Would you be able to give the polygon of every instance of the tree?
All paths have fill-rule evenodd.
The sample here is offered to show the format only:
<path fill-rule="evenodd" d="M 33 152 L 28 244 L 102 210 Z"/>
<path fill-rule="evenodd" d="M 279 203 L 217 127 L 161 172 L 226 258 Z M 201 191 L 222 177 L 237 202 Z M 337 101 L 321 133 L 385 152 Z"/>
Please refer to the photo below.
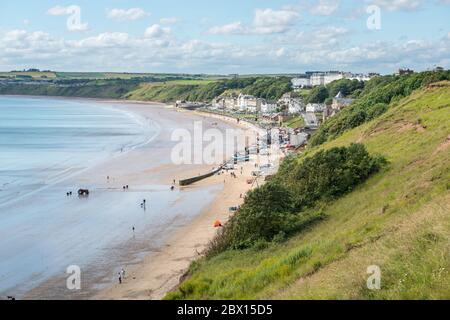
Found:
<path fill-rule="evenodd" d="M 322 103 L 329 97 L 329 93 L 327 88 L 324 86 L 317 86 L 311 90 L 307 101 L 309 103 Z"/>

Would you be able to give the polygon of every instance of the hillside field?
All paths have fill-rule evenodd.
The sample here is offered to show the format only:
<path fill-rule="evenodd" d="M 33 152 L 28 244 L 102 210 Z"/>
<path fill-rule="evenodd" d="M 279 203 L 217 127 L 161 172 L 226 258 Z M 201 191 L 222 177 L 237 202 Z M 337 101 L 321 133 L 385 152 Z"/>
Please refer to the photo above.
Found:
<path fill-rule="evenodd" d="M 313 148 L 298 156 L 296 161 L 300 162 L 321 150 L 358 143 L 362 143 L 370 153 L 385 157 L 388 163 L 384 168 L 346 195 L 311 210 L 321 210 L 327 218 L 284 242 L 272 242 L 264 246 L 241 250 L 229 250 L 209 258 L 203 258 L 192 264 L 186 279 L 174 292 L 168 294 L 167 299 L 450 299 L 450 82 L 441 82 L 415 91 L 410 96 L 392 103 L 387 112 L 375 119 L 345 133 L 333 140 Z M 367 268 L 373 265 L 379 266 L 381 271 L 381 290 L 369 290 L 366 285 L 368 276 Z"/>

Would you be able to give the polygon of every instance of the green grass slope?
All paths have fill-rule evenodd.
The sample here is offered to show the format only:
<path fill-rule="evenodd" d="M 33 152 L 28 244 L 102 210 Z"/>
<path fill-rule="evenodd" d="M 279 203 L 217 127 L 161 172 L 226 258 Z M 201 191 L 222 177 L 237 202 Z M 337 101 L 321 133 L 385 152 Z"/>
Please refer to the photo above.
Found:
<path fill-rule="evenodd" d="M 204 258 L 192 264 L 188 278 L 173 292 L 168 295 L 168 299 L 413 299 L 437 299 L 450 298 L 450 82 L 442 82 L 417 91 L 406 98 L 393 104 L 386 113 L 375 119 L 345 133 L 336 139 L 313 149 L 299 157 L 297 161 L 322 149 L 348 145 L 354 142 L 363 143 L 371 154 L 381 154 L 390 162 L 387 166 L 348 194 L 321 207 L 327 218 L 283 243 L 274 243 L 265 248 L 256 247 L 239 251 L 227 251 L 208 259 Z M 381 290 L 367 290 L 367 266 L 376 265 L 381 268 Z"/>

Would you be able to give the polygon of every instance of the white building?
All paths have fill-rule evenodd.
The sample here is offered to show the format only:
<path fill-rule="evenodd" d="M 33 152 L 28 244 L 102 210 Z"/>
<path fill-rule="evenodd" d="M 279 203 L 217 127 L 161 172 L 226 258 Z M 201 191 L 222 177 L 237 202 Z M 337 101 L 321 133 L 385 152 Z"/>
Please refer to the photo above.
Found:
<path fill-rule="evenodd" d="M 334 81 L 339 80 L 344 78 L 344 74 L 341 72 L 322 72 L 318 73 L 313 73 L 310 80 L 311 86 L 315 86 L 326 85 Z"/>
<path fill-rule="evenodd" d="M 311 83 L 310 78 L 294 78 L 291 80 L 292 86 L 295 89 L 306 88 L 311 86 Z"/>
<path fill-rule="evenodd" d="M 288 103 L 288 113 L 291 114 L 298 114 L 305 110 L 305 105 L 301 98 L 295 98 L 294 99 L 290 99 L 292 100 Z"/>
<path fill-rule="evenodd" d="M 238 105 L 237 98 L 235 97 L 227 97 L 225 98 L 224 99 L 224 108 L 230 111 L 234 111 L 238 110 Z"/>
<path fill-rule="evenodd" d="M 301 132 L 299 133 L 290 135 L 290 145 L 297 147 L 305 144 L 306 143 L 308 138 L 308 134 Z"/>
<path fill-rule="evenodd" d="M 258 107 L 257 98 L 251 95 L 248 95 L 240 94 L 237 99 L 238 110 L 242 112 L 249 112 L 254 113 L 258 111 Z"/>
<path fill-rule="evenodd" d="M 326 110 L 326 105 L 322 103 L 308 103 L 306 107 L 306 112 L 309 113 L 317 113 L 324 112 L 325 108 Z"/>
<path fill-rule="evenodd" d="M 269 103 L 264 99 L 260 99 L 260 103 L 259 105 L 260 111 L 263 115 L 266 114 L 271 114 L 276 112 L 278 107 L 276 103 Z"/>
<path fill-rule="evenodd" d="M 292 99 L 292 96 L 290 92 L 284 94 L 283 95 L 278 101 L 279 105 L 280 104 L 288 105 Z"/>

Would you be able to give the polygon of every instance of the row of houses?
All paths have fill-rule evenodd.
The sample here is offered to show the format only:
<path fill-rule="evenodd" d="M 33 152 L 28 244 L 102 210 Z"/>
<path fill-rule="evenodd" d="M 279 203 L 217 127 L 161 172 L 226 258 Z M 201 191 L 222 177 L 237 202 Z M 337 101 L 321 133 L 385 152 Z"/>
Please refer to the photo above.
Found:
<path fill-rule="evenodd" d="M 276 103 L 269 102 L 265 99 L 261 98 L 257 98 L 251 95 L 241 94 L 237 96 L 218 97 L 212 100 L 212 107 L 216 109 L 226 110 L 231 112 L 260 113 L 272 113 L 276 111 L 278 107 Z"/>
<path fill-rule="evenodd" d="M 229 112 L 251 113 L 268 114 L 273 114 L 279 112 L 283 112 L 292 115 L 300 114 L 303 112 L 309 112 L 318 113 L 327 112 L 327 115 L 333 115 L 352 103 L 354 99 L 346 98 L 340 91 L 334 98 L 330 108 L 323 103 L 310 103 L 306 104 L 301 97 L 294 96 L 292 93 L 286 93 L 276 102 L 269 102 L 265 99 L 255 97 L 251 95 L 241 94 L 237 96 L 218 97 L 213 100 L 211 105 L 213 109 L 225 110 Z"/>

